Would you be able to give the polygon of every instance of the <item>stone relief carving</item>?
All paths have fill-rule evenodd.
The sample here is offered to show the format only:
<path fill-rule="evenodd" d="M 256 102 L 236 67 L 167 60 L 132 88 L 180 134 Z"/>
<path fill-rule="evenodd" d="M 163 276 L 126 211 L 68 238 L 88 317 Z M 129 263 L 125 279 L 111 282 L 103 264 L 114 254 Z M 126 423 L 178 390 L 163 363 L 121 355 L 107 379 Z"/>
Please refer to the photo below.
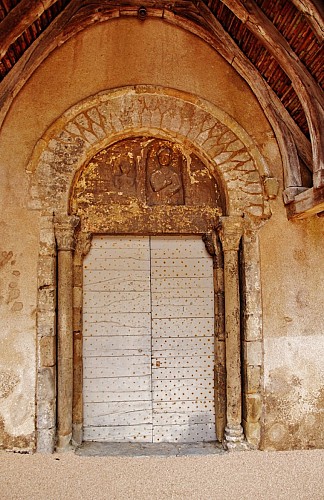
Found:
<path fill-rule="evenodd" d="M 80 221 L 79 217 L 74 215 L 68 216 L 62 215 L 64 216 L 56 216 L 54 221 L 54 225 L 55 235 L 58 250 L 63 251 L 73 251 L 75 247 L 75 237 L 74 233 L 76 228 Z"/>
<path fill-rule="evenodd" d="M 97 153 L 83 170 L 79 176 L 73 190 L 73 197 L 78 208 L 84 208 L 88 206 L 122 204 L 128 205 L 135 201 L 143 206 L 179 205 L 221 207 L 220 191 L 216 181 L 202 161 L 193 152 L 186 157 L 178 145 L 166 140 L 144 137 L 139 137 L 121 141 Z"/>
<path fill-rule="evenodd" d="M 114 184 L 117 190 L 122 193 L 126 195 L 136 195 L 136 188 L 135 184 L 136 176 L 136 172 L 133 158 L 125 157 L 120 159 L 118 166 L 118 171 L 114 177 Z"/>
<path fill-rule="evenodd" d="M 93 235 L 92 234 L 88 232 L 80 231 L 75 237 L 76 242 L 75 251 L 75 255 L 81 257 L 81 261 L 82 263 L 82 258 L 88 254 L 90 250 Z"/>
<path fill-rule="evenodd" d="M 216 207 L 213 213 L 220 215 L 217 208 L 224 205 L 215 179 L 221 178 L 227 201 L 226 214 L 245 214 L 249 217 L 268 218 L 267 206 L 264 202 L 262 179 L 269 175 L 268 167 L 238 124 L 208 103 L 192 101 L 183 93 L 176 95 L 166 89 L 133 87 L 128 89 L 106 92 L 87 100 L 68 111 L 47 132 L 38 144 L 28 167 L 31 177 L 29 206 L 34 209 L 45 210 L 49 213 L 65 211 L 69 205 L 69 213 L 79 213 L 82 217 L 82 231 L 103 232 L 107 231 L 120 233 L 122 227 L 127 233 L 135 232 L 133 220 L 137 220 L 137 232 L 141 231 L 148 219 L 139 215 L 138 204 L 154 214 L 154 224 L 148 230 L 156 234 L 156 221 L 160 216 L 161 232 L 207 232 L 209 237 L 211 214 L 209 207 Z M 192 145 L 192 150 L 183 152 L 176 170 L 181 184 L 182 205 L 167 204 L 147 207 L 148 188 L 155 194 L 147 172 L 150 162 L 148 156 L 155 141 L 159 142 L 155 155 L 163 145 L 171 148 L 174 162 L 176 145 L 170 142 L 150 137 L 122 140 L 104 149 L 108 141 L 132 134 L 146 134 L 150 130 L 157 135 L 161 130 L 161 137 L 174 137 L 176 141 Z M 56 304 L 52 300 L 45 312 L 40 308 L 38 312 L 38 337 L 53 335 L 56 329 L 53 312 Z M 45 255 L 40 252 L 39 281 L 47 283 L 48 265 L 50 261 L 55 275 L 55 247 L 53 243 Z M 49 422 L 47 429 L 38 428 L 38 449 L 48 449 L 50 436 L 54 447 L 54 429 Z M 254 319 L 261 307 L 259 302 L 255 306 L 255 300 L 250 300 L 251 308 L 248 315 L 246 332 L 254 330 Z M 90 228 L 87 220 L 98 213 L 107 221 L 106 226 L 95 225 Z M 53 231 L 52 222 L 41 242 L 46 250 Z M 129 208 L 131 224 L 124 226 L 123 213 Z M 38 420 L 42 422 L 41 418 L 48 420 L 48 414 L 38 406 Z M 170 222 L 176 211 L 179 215 L 179 226 L 170 226 Z M 202 212 L 209 221 L 201 231 L 201 218 L 197 221 Z M 249 265 L 246 274 L 249 270 L 255 287 L 255 267 Z M 256 258 L 258 246 L 250 248 L 251 261 Z M 100 150 L 84 168 L 84 160 Z M 50 370 L 47 363 L 42 363 L 42 352 L 40 358 L 42 370 Z M 82 273 L 74 283 L 82 287 Z M 183 224 L 184 216 L 193 223 L 189 226 Z M 122 166 L 121 159 L 129 160 L 130 165 Z M 200 158 L 208 158 L 208 169 Z M 55 399 L 47 402 L 55 409 Z M 151 166 L 158 167 L 158 157 Z M 200 151 L 199 158 L 193 151 Z M 40 351 L 44 350 L 40 342 Z"/>
<path fill-rule="evenodd" d="M 159 140 L 154 142 L 148 157 L 147 164 L 147 173 L 149 182 L 147 184 L 147 200 L 149 205 L 180 205 L 184 204 L 184 191 L 182 179 L 182 161 L 181 154 L 167 145 L 160 146 Z"/>

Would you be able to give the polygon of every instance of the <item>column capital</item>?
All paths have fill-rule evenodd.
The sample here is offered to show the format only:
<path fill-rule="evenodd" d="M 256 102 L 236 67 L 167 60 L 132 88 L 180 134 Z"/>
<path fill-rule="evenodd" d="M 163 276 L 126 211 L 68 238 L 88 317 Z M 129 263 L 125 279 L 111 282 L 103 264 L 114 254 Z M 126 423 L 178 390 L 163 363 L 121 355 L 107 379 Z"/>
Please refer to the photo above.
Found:
<path fill-rule="evenodd" d="M 215 256 L 216 252 L 214 238 L 213 232 L 209 232 L 202 235 L 202 239 L 205 245 L 206 249 L 210 256 Z"/>
<path fill-rule="evenodd" d="M 225 216 L 220 218 L 219 231 L 219 235 L 222 243 L 223 251 L 238 251 L 239 246 L 241 238 L 243 234 L 243 218 L 239 216 Z"/>
<path fill-rule="evenodd" d="M 82 257 L 85 257 L 89 252 L 90 251 L 93 234 L 89 232 L 80 231 L 77 237 L 76 241 L 76 245 L 75 252 Z"/>
<path fill-rule="evenodd" d="M 71 216 L 65 215 L 58 215 L 54 217 L 54 227 L 55 235 L 57 246 L 59 251 L 65 250 L 70 251 L 74 250 L 75 243 L 74 236 L 75 229 L 79 223 L 80 219 L 78 216 L 72 215 Z"/>

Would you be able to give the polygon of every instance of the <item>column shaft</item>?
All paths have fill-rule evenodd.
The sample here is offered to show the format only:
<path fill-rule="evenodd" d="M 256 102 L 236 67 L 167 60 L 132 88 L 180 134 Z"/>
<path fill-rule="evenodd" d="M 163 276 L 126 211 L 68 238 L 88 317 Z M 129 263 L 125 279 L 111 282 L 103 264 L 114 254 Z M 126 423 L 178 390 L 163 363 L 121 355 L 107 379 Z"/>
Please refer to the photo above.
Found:
<path fill-rule="evenodd" d="M 72 409 L 73 387 L 73 260 L 74 238 L 74 231 L 80 219 L 74 216 L 63 216 L 55 219 L 55 234 L 58 250 L 58 290 L 57 313 L 57 353 L 58 357 L 57 368 L 57 448 L 61 450 L 66 449 L 70 445 L 72 434 Z"/>
<path fill-rule="evenodd" d="M 225 437 L 226 445 L 228 449 L 239 448 L 243 440 L 242 415 L 241 370 L 241 357 L 240 346 L 241 342 L 240 333 L 240 300 L 239 277 L 239 261 L 238 256 L 239 246 L 243 230 L 243 221 L 241 217 L 221 217 L 220 237 L 222 242 L 224 257 L 224 282 L 225 304 L 225 334 L 226 356 L 226 397 L 227 401 Z"/>
<path fill-rule="evenodd" d="M 224 251 L 224 270 L 225 292 L 225 325 L 226 347 L 226 361 L 227 383 L 227 427 L 233 427 L 241 424 L 241 414 L 242 410 L 241 399 L 241 371 L 240 348 L 240 304 L 238 274 L 238 258 L 237 251 Z"/>

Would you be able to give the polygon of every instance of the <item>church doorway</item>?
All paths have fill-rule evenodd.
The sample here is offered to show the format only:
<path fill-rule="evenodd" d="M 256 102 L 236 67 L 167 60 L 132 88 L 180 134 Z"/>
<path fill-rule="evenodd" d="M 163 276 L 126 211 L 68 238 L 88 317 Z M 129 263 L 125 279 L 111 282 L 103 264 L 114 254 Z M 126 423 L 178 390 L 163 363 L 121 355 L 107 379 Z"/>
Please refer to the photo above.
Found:
<path fill-rule="evenodd" d="M 83 273 L 83 441 L 126 442 L 145 442 L 149 443 L 170 442 L 189 443 L 215 441 L 214 362 L 214 299 L 213 262 L 200 236 L 98 236 L 93 238 L 91 249 L 84 260 Z"/>
<path fill-rule="evenodd" d="M 244 447 L 244 435 L 255 446 L 259 446 L 261 425 L 260 416 L 262 397 L 262 318 L 258 231 L 270 214 L 268 200 L 268 187 L 273 185 L 269 169 L 253 141 L 233 118 L 211 104 L 200 101 L 194 96 L 170 89 L 145 87 L 115 89 L 90 98 L 67 111 L 46 133 L 35 150 L 28 168 L 32 174 L 30 188 L 30 208 L 40 211 L 40 244 L 39 248 L 37 330 L 39 350 L 37 384 L 37 450 L 67 449 L 71 443 L 79 445 L 84 440 L 83 429 L 89 427 L 83 400 L 87 378 L 82 375 L 87 366 L 86 339 L 86 291 L 83 281 L 83 267 L 92 253 L 98 238 L 126 237 L 147 238 L 151 243 L 156 236 L 165 238 L 191 235 L 204 243 L 211 257 L 214 300 L 210 310 L 214 312 L 215 374 L 215 422 L 217 441 L 224 441 L 227 448 Z M 53 391 L 42 391 L 51 379 Z M 153 349 L 153 330 L 149 333 Z M 154 310 L 152 294 L 152 323 Z M 156 359 L 151 350 L 151 361 Z"/>

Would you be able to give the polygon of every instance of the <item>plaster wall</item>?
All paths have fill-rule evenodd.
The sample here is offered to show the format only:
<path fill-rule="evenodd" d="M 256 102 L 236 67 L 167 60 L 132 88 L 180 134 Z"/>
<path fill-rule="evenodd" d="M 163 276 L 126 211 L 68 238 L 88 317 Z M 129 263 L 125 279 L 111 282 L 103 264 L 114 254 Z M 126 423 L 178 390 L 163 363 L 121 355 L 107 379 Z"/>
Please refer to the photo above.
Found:
<path fill-rule="evenodd" d="M 273 133 L 257 101 L 246 84 L 229 65 L 204 42 L 180 29 L 172 27 L 159 20 L 149 20 L 143 23 L 133 19 L 122 19 L 96 25 L 82 32 L 52 53 L 34 74 L 16 97 L 6 118 L 0 137 L 0 198 L 1 202 L 0 285 L 1 328 L 0 333 L 0 447 L 34 450 L 36 355 L 36 323 L 37 263 L 39 231 L 39 214 L 26 209 L 28 177 L 25 168 L 37 141 L 54 121 L 77 102 L 106 89 L 137 84 L 148 84 L 170 87 L 196 94 L 221 108 L 233 117 L 255 141 L 275 176 L 281 181 L 282 172 L 280 156 Z M 263 285 L 265 384 L 266 405 L 263 419 L 265 427 L 263 447 L 278 449 L 324 445 L 318 426 L 323 405 L 318 399 L 321 381 L 319 350 L 323 333 L 320 288 L 324 273 L 321 252 L 324 220 L 319 218 L 293 223 L 287 221 L 282 201 L 281 197 L 272 202 L 273 216 L 261 229 L 261 274 Z"/>
<path fill-rule="evenodd" d="M 323 253 L 324 219 L 316 217 L 301 221 L 289 222 L 286 218 L 280 199 L 273 204 L 273 214 L 271 219 L 261 231 L 261 272 L 263 301 L 264 343 L 264 384 L 265 396 L 263 413 L 264 423 L 263 448 L 268 449 L 284 449 L 324 447 L 324 401 L 323 397 L 324 377 L 324 341 L 323 292 L 324 264 Z"/>

